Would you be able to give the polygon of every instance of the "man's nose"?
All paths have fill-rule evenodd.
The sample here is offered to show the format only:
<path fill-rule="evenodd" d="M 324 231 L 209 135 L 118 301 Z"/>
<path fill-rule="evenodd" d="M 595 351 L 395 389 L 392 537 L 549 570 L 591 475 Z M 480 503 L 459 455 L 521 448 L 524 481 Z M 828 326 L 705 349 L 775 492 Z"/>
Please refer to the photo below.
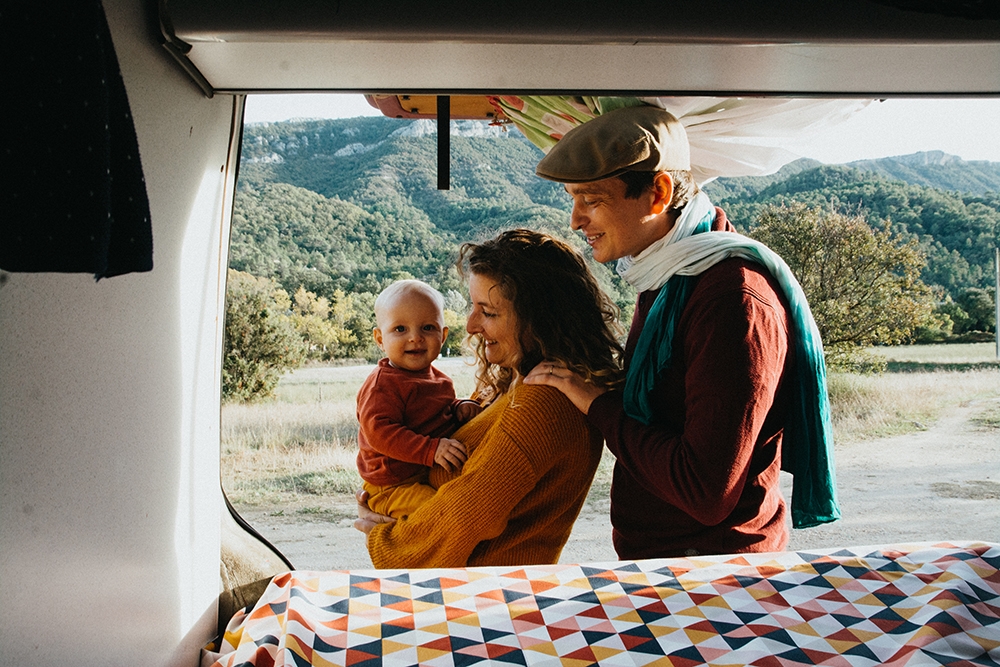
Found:
<path fill-rule="evenodd" d="M 586 218 L 579 211 L 578 207 L 574 205 L 571 211 L 571 216 L 570 221 L 572 230 L 576 231 L 582 228 L 586 222 Z"/>

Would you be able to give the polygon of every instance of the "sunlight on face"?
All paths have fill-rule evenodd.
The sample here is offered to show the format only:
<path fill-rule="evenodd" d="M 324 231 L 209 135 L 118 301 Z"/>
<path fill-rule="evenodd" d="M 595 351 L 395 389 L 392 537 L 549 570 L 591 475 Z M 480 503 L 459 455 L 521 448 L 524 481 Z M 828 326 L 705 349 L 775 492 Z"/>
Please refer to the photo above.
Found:
<path fill-rule="evenodd" d="M 448 330 L 443 323 L 443 315 L 434 300 L 418 292 L 411 291 L 398 295 L 379 315 L 379 327 L 374 330 L 375 341 L 386 354 L 393 366 L 404 370 L 417 371 L 426 369 L 438 357 Z"/>
<path fill-rule="evenodd" d="M 502 367 L 516 370 L 523 354 L 519 340 L 519 327 L 513 308 L 513 304 L 501 294 L 497 282 L 488 277 L 473 273 L 469 281 L 469 290 L 473 308 L 467 320 L 467 330 L 469 334 L 481 336 L 484 341 L 487 361 Z"/>

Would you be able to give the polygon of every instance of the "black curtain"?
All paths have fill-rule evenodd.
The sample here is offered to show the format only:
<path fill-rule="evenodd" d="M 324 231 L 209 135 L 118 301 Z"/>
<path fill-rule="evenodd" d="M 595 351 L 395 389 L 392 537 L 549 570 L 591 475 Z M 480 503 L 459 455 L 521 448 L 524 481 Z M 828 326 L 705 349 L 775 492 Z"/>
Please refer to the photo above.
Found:
<path fill-rule="evenodd" d="M 148 201 L 135 130 L 109 29 L 101 3 L 94 0 L 55 2 L 4 2 L 0 10 L 0 48 L 2 52 L 4 110 L 0 218 L 0 269 L 13 272 L 87 272 L 99 278 L 152 269 L 152 233 Z"/>

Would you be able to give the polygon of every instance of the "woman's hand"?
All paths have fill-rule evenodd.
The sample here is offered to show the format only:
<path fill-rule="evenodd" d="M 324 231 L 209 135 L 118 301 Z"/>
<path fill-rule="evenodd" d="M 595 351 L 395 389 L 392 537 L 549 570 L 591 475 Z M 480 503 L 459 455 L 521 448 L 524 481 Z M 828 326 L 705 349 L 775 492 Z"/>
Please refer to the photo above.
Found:
<path fill-rule="evenodd" d="M 376 525 L 384 523 L 392 523 L 396 521 L 395 519 L 384 515 L 378 514 L 370 509 L 368 505 L 368 492 L 363 489 L 359 489 L 356 493 L 356 497 L 358 505 L 358 514 L 359 518 L 354 521 L 354 527 L 367 535 Z"/>
<path fill-rule="evenodd" d="M 543 361 L 534 367 L 522 381 L 526 384 L 548 385 L 556 388 L 562 392 L 582 413 L 587 414 L 593 400 L 608 390 L 596 386 L 558 362 Z"/>

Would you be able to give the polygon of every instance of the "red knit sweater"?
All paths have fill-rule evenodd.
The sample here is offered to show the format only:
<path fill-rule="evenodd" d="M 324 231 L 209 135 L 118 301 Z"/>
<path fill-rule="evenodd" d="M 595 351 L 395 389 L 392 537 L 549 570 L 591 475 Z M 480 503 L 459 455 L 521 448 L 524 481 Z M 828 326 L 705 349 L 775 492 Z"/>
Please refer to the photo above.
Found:
<path fill-rule="evenodd" d="M 615 549 L 622 559 L 784 550 L 788 539 L 785 504 L 779 489 L 781 435 L 790 397 L 782 382 L 791 369 L 793 348 L 788 343 L 793 324 L 776 282 L 763 267 L 740 259 L 728 259 L 701 274 L 678 323 L 671 366 L 657 382 L 651 399 L 656 415 L 648 426 L 625 415 L 620 392 L 608 392 L 593 402 L 587 419 L 603 433 L 608 447 L 617 458 L 611 493 L 611 516 Z M 659 290 L 640 293 L 626 347 L 626 363 L 630 362 L 638 337 Z"/>
<path fill-rule="evenodd" d="M 434 464 L 434 456 L 440 437 L 448 437 L 458 427 L 452 416 L 456 400 L 453 384 L 449 377 L 432 366 L 422 371 L 409 371 L 392 367 L 384 357 L 364 382 L 357 395 L 357 416 L 359 423 L 359 453 L 357 459 L 358 470 L 364 480 L 377 486 L 387 486 L 399 483 L 425 470 Z"/>

